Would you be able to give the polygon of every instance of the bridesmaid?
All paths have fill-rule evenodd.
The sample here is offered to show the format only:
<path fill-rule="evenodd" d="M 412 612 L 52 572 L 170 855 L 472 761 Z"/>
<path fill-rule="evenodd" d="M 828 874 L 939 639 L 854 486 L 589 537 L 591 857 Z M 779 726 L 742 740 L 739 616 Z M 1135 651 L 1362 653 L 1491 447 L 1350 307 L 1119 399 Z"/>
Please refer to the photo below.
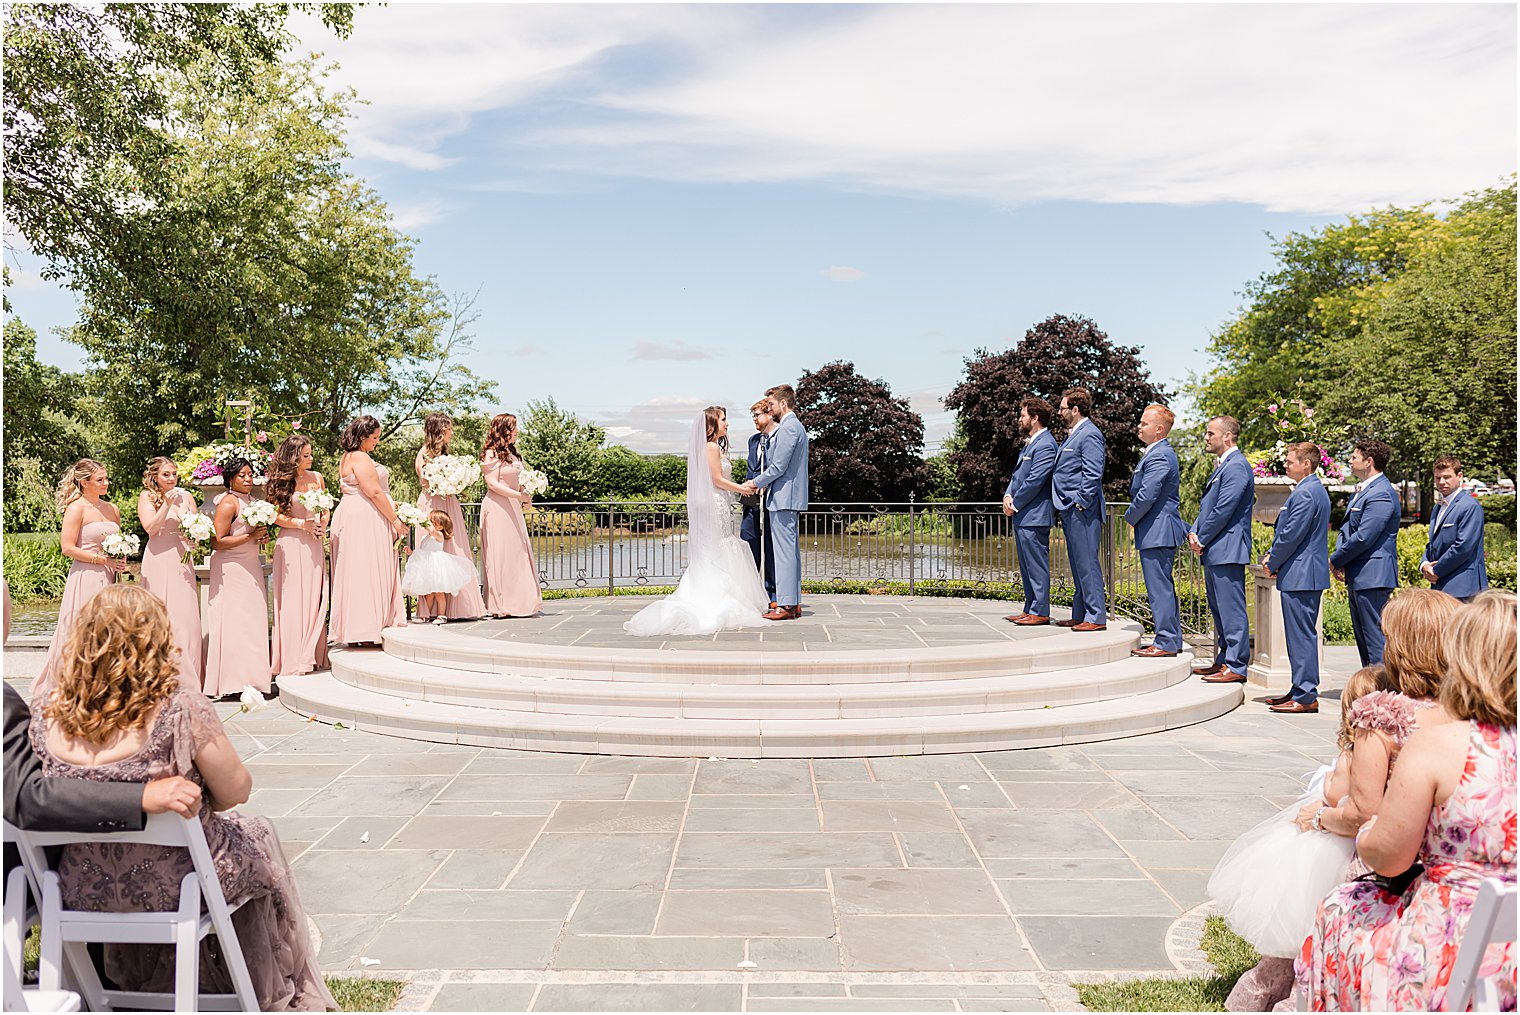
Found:
<path fill-rule="evenodd" d="M 486 606 L 492 617 L 525 617 L 535 615 L 543 607 L 540 586 L 522 508 L 531 503 L 531 495 L 519 489 L 523 465 L 515 443 L 517 436 L 517 418 L 511 414 L 503 412 L 492 419 L 482 457 L 482 470 L 487 490 L 481 509 L 480 536 Z"/>
<path fill-rule="evenodd" d="M 296 499 L 296 495 L 307 491 L 325 489 L 325 478 L 311 470 L 313 457 L 310 439 L 294 433 L 273 454 L 265 494 L 277 509 L 279 530 L 273 554 L 274 623 L 271 656 L 271 672 L 276 676 L 304 674 L 328 668 L 326 558 L 323 540 L 328 516 L 315 515 Z"/>
<path fill-rule="evenodd" d="M 333 515 L 331 542 L 332 568 L 331 636 L 335 642 L 351 645 L 377 645 L 385 628 L 404 624 L 404 610 L 395 542 L 407 535 L 408 527 L 397 518 L 389 492 L 387 467 L 375 463 L 371 456 L 380 440 L 380 424 L 373 416 L 362 415 L 349 422 L 340 438 L 340 488 L 343 495 Z"/>
<path fill-rule="evenodd" d="M 180 518 L 197 512 L 197 505 L 190 491 L 177 487 L 177 467 L 170 458 L 159 456 L 150 460 L 143 476 L 143 492 L 139 494 L 137 510 L 140 524 L 148 536 L 142 559 L 141 584 L 166 606 L 175 640 L 181 651 L 180 674 L 189 686 L 201 687 L 203 673 L 203 647 L 199 595 L 194 568 L 183 558 L 191 546 L 179 530 Z"/>
<path fill-rule="evenodd" d="M 449 446 L 453 433 L 452 419 L 444 413 L 431 413 L 424 419 L 424 445 L 417 455 L 415 468 L 422 491 L 417 504 L 423 511 L 442 510 L 448 515 L 453 525 L 451 538 L 444 542 L 443 549 L 467 561 L 474 570 L 476 566 L 458 497 L 453 495 L 440 496 L 429 493 L 427 480 L 422 475 L 424 466 L 434 458 L 449 454 Z M 478 584 L 470 583 L 449 598 L 445 616 L 451 620 L 481 618 L 487 613 Z M 432 616 L 430 608 L 419 598 L 416 616 L 425 621 Z"/>
<path fill-rule="evenodd" d="M 267 587 L 259 548 L 268 536 L 266 527 L 249 527 L 242 515 L 251 498 L 253 470 L 249 462 L 235 458 L 224 465 L 227 493 L 219 499 L 214 514 L 208 616 L 209 635 L 203 690 L 210 697 L 236 696 L 248 685 L 267 695 L 271 692 Z"/>
<path fill-rule="evenodd" d="M 72 560 L 60 606 L 59 616 L 43 667 L 31 686 L 32 697 L 49 685 L 77 613 L 94 595 L 114 582 L 116 574 L 125 568 L 125 562 L 103 553 L 102 540 L 120 530 L 120 511 L 106 499 L 109 486 L 107 471 L 100 462 L 82 458 L 66 471 L 57 488 L 56 501 L 63 516 L 60 538 L 61 551 Z"/>

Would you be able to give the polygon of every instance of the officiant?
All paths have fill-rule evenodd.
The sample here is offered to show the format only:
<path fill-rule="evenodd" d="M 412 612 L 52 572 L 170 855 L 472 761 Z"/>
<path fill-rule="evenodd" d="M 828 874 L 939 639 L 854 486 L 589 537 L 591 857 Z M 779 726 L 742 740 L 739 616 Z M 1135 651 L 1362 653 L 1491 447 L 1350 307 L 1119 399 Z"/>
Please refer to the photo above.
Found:
<path fill-rule="evenodd" d="M 758 570 L 763 567 L 764 584 L 772 610 L 776 605 L 776 590 L 774 558 L 772 553 L 769 520 L 764 514 L 763 493 L 741 496 L 743 511 L 740 534 L 751 550 Z M 752 421 L 757 432 L 748 439 L 745 481 L 753 480 L 764 470 L 770 438 L 779 425 L 771 412 L 769 400 L 764 397 L 751 406 Z"/>

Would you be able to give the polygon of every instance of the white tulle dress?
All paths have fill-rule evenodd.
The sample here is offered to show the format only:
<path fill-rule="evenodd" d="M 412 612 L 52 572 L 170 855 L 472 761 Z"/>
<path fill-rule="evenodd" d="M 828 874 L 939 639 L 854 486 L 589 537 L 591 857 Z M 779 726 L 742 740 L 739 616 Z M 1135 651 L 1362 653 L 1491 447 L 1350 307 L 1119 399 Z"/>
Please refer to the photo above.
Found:
<path fill-rule="evenodd" d="M 1312 929 L 1320 901 L 1345 880 L 1348 865 L 1355 851 L 1355 840 L 1328 832 L 1299 830 L 1296 819 L 1301 808 L 1311 802 L 1325 804 L 1323 787 L 1332 766 L 1322 766 L 1311 779 L 1308 792 L 1294 804 L 1239 836 L 1215 867 L 1207 887 L 1231 929 L 1253 945 L 1261 955 L 1286 958 L 1297 955 Z"/>
<path fill-rule="evenodd" d="M 478 582 L 478 576 L 473 565 L 461 557 L 447 551 L 441 541 L 424 534 L 408 560 L 401 586 L 402 591 L 407 595 L 418 596 L 436 593 L 456 594 L 472 582 Z"/>
<path fill-rule="evenodd" d="M 735 495 L 713 486 L 707 460 L 705 415 L 699 415 L 694 424 L 688 458 L 688 564 L 675 592 L 645 608 L 623 625 L 629 634 L 642 637 L 710 635 L 721 630 L 764 626 L 768 600 L 751 552 L 739 536 L 740 515 Z"/>

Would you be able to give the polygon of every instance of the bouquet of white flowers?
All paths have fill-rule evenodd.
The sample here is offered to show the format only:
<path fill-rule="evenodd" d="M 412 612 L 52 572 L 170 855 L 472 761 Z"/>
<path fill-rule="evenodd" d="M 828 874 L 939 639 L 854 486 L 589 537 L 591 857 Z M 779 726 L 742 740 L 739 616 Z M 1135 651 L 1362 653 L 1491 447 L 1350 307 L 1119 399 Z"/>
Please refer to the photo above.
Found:
<path fill-rule="evenodd" d="M 263 500 L 251 500 L 242 512 L 245 523 L 254 528 L 271 525 L 275 522 L 278 516 L 278 511 L 275 505 L 271 502 Z"/>
<path fill-rule="evenodd" d="M 423 466 L 422 477 L 427 481 L 429 493 L 440 496 L 457 496 L 477 482 L 481 476 L 480 462 L 472 457 L 453 455 L 441 455 L 430 460 Z"/>
<path fill-rule="evenodd" d="M 188 551 L 182 558 L 184 563 L 193 564 L 208 548 L 214 532 L 213 520 L 208 516 L 198 511 L 182 516 L 179 523 L 180 533 L 190 545 Z"/>
<path fill-rule="evenodd" d="M 316 515 L 320 515 L 333 509 L 336 501 L 332 494 L 321 488 L 313 488 L 296 494 L 295 499 L 309 511 Z"/>
<path fill-rule="evenodd" d="M 521 489 L 532 496 L 537 496 L 545 492 L 548 487 L 548 478 L 541 472 L 525 466 L 520 478 Z"/>
<path fill-rule="evenodd" d="M 105 537 L 102 542 L 102 548 L 107 555 L 125 558 L 138 554 L 140 547 L 140 538 L 134 533 L 125 533 L 118 531 Z"/>
<path fill-rule="evenodd" d="M 428 513 L 414 504 L 408 503 L 400 503 L 395 506 L 396 515 L 400 521 L 409 526 L 425 526 L 428 522 Z"/>

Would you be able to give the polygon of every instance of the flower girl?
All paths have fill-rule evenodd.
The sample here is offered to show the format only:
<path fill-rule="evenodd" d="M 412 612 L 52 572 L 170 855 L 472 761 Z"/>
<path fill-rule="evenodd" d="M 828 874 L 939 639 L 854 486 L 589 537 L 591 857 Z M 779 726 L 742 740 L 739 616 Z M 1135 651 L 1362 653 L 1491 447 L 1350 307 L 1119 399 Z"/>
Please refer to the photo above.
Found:
<path fill-rule="evenodd" d="M 405 594 L 419 597 L 434 618 L 433 623 L 440 626 L 447 623 L 446 613 L 449 597 L 479 578 L 470 562 L 445 550 L 444 545 L 453 536 L 453 524 L 446 511 L 434 509 L 429 514 L 425 534 L 408 560 L 401 588 Z"/>

